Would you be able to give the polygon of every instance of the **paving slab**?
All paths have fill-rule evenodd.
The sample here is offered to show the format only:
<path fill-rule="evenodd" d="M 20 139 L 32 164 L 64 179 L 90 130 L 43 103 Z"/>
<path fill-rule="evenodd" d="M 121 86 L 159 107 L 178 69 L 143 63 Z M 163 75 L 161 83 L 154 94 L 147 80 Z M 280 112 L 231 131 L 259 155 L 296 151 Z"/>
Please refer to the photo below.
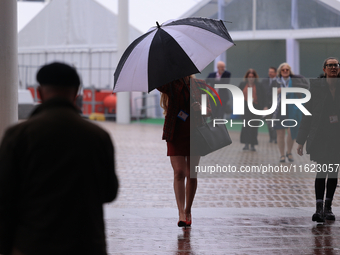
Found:
<path fill-rule="evenodd" d="M 112 122 L 95 122 L 111 133 L 115 146 L 117 172 L 120 182 L 119 197 L 112 203 L 105 205 L 105 215 L 108 249 L 109 254 L 340 254 L 340 224 L 338 220 L 319 225 L 311 221 L 311 217 L 315 210 L 314 183 L 314 173 L 304 171 L 293 173 L 282 172 L 262 173 L 224 173 L 202 174 L 198 176 L 198 187 L 192 211 L 193 217 L 193 224 L 191 228 L 183 229 L 177 227 L 177 209 L 173 189 L 173 174 L 169 159 L 166 155 L 166 143 L 161 140 L 163 127 L 159 125 L 141 124 L 136 123 L 127 125 L 123 125 Z M 233 144 L 201 160 L 201 165 L 229 164 L 240 170 L 241 166 L 258 166 L 268 165 L 280 167 L 285 166 L 298 169 L 299 166 L 311 166 L 308 155 L 300 157 L 293 150 L 294 162 L 281 164 L 278 162 L 280 155 L 276 144 L 270 143 L 268 133 L 259 133 L 259 144 L 256 152 L 242 151 L 243 145 L 239 143 L 239 132 L 230 132 Z M 336 216 L 340 215 L 340 199 L 336 192 L 333 204 L 333 210 Z"/>

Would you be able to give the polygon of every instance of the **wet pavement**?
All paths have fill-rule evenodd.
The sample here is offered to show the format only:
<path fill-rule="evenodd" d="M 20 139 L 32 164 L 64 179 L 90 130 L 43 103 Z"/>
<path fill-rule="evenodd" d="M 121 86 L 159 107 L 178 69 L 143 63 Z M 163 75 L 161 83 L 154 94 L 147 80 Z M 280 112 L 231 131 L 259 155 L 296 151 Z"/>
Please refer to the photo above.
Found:
<path fill-rule="evenodd" d="M 163 126 L 142 124 L 119 125 L 112 122 L 95 122 L 111 133 L 115 146 L 117 172 L 120 182 L 119 197 L 112 203 L 105 205 L 105 214 L 108 250 L 108 254 L 281 254 L 340 254 L 340 224 L 338 220 L 318 225 L 310 220 L 315 210 L 314 185 L 314 173 L 241 173 L 237 172 L 233 175 L 219 174 L 199 175 L 197 192 L 192 210 L 193 227 L 185 229 L 177 227 L 178 215 L 172 184 L 173 178 L 169 159 L 166 155 L 166 144 L 161 139 Z M 262 165 L 297 167 L 311 164 L 307 155 L 300 157 L 293 151 L 295 162 L 282 164 L 278 162 L 280 156 L 276 145 L 268 142 L 269 138 L 267 133 L 259 133 L 259 145 L 256 152 L 242 151 L 243 145 L 239 143 L 239 132 L 230 132 L 233 144 L 201 160 L 201 164 L 213 163 L 218 164 L 230 164 L 238 169 L 242 166 L 256 166 Z M 337 190 L 333 203 L 333 212 L 340 217 L 340 199 Z"/>

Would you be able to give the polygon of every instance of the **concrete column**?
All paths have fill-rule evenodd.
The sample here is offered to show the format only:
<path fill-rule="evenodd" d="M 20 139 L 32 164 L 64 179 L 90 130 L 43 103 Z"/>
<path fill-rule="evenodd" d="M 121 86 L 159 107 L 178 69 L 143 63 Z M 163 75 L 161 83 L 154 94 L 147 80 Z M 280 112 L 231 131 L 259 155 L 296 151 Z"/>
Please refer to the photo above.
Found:
<path fill-rule="evenodd" d="M 287 38 L 286 41 L 286 62 L 291 66 L 292 70 L 295 74 L 299 74 L 300 72 L 300 58 L 299 43 L 296 39 L 292 38 Z"/>
<path fill-rule="evenodd" d="M 225 4 L 224 0 L 218 0 L 218 19 L 224 21 L 225 21 Z M 225 51 L 214 60 L 214 70 L 217 71 L 217 62 L 222 61 L 227 65 L 226 51 Z"/>
<path fill-rule="evenodd" d="M 17 1 L 0 1 L 0 139 L 1 139 L 5 130 L 8 126 L 17 122 L 18 120 L 18 80 L 17 47 Z"/>
<path fill-rule="evenodd" d="M 118 5 L 118 51 L 119 59 L 122 55 L 129 44 L 129 18 L 128 14 L 129 10 L 128 6 L 129 2 L 128 0 L 119 0 Z M 116 119 L 117 123 L 126 124 L 130 123 L 131 116 L 130 115 L 130 92 L 117 92 L 117 114 Z"/>
<path fill-rule="evenodd" d="M 254 33 L 256 31 L 257 15 L 257 1 L 255 0 L 253 0 L 252 13 L 252 29 Z"/>
<path fill-rule="evenodd" d="M 298 27 L 298 9 L 297 0 L 291 0 L 291 25 L 292 29 L 298 29 L 299 25 Z"/>

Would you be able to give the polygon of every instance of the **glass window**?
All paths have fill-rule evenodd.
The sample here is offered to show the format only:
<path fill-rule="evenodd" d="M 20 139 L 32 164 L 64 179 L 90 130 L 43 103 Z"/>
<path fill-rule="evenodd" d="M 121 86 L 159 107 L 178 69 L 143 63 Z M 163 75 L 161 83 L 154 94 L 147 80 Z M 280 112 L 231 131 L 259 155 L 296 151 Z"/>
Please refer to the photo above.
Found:
<path fill-rule="evenodd" d="M 298 18 L 298 22 L 299 28 L 308 28 L 331 27 L 340 27 L 340 12 L 333 8 L 327 5 L 320 2 L 307 0 L 297 0 Z"/>
<path fill-rule="evenodd" d="M 225 6 L 225 20 L 233 23 L 227 23 L 226 25 L 229 31 L 237 31 L 252 30 L 252 0 L 234 0 Z"/>
<path fill-rule="evenodd" d="M 340 11 L 318 0 L 256 0 L 256 30 L 263 30 L 297 29 L 330 27 L 340 27 Z M 243 31 L 252 30 L 253 12 L 253 0 L 227 0 L 225 7 L 225 20 L 233 23 L 225 23 L 229 31 Z M 193 16 L 208 17 L 218 19 L 217 11 L 218 9 L 217 0 L 212 0 L 192 15 Z M 295 8 L 292 8 L 292 3 L 295 3 Z"/>
<path fill-rule="evenodd" d="M 257 0 L 257 10 L 256 29 L 259 30 L 287 29 L 291 29 L 291 1 L 286 1 L 288 0 L 283 1 L 263 0 Z"/>

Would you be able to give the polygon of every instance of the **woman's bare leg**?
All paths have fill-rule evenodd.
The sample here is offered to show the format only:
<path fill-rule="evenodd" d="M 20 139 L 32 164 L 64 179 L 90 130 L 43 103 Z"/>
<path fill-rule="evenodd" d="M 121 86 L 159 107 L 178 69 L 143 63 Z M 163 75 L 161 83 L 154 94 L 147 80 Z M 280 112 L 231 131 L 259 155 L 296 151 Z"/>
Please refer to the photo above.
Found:
<path fill-rule="evenodd" d="M 174 172 L 174 190 L 178 209 L 179 213 L 179 220 L 181 221 L 185 221 L 186 219 L 184 208 L 185 206 L 185 181 L 187 164 L 184 156 L 170 156 L 171 165 L 172 165 Z"/>
<path fill-rule="evenodd" d="M 187 157 L 187 162 L 186 175 L 187 179 L 186 186 L 186 199 L 185 214 L 188 219 L 191 213 L 191 209 L 196 192 L 197 188 L 197 175 L 195 172 L 195 166 L 199 165 L 200 156 L 190 156 L 192 157 Z"/>
<path fill-rule="evenodd" d="M 287 142 L 287 152 L 288 154 L 292 152 L 293 144 L 294 146 L 294 141 L 291 136 L 291 132 L 289 127 L 288 130 L 288 135 L 286 140 Z"/>
<path fill-rule="evenodd" d="M 285 147 L 285 143 L 284 139 L 286 130 L 284 129 L 278 129 L 280 130 L 276 130 L 277 134 L 277 143 L 279 148 L 280 154 L 281 156 L 285 156 L 285 151 L 284 153 Z"/>

